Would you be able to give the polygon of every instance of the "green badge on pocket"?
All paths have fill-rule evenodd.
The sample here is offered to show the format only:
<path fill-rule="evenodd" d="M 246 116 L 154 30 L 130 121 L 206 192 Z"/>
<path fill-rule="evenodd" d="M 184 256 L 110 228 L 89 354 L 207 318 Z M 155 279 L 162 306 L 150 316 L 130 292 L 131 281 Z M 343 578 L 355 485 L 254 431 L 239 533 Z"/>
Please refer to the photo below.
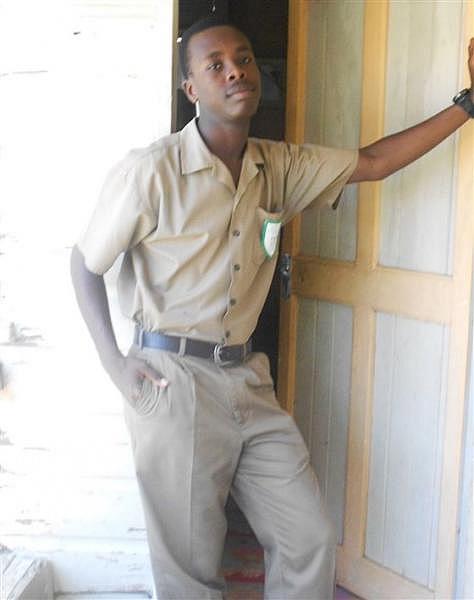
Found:
<path fill-rule="evenodd" d="M 273 258 L 278 248 L 279 233 L 281 228 L 282 224 L 281 220 L 269 219 L 265 219 L 262 226 L 260 241 L 266 256 L 269 259 Z"/>

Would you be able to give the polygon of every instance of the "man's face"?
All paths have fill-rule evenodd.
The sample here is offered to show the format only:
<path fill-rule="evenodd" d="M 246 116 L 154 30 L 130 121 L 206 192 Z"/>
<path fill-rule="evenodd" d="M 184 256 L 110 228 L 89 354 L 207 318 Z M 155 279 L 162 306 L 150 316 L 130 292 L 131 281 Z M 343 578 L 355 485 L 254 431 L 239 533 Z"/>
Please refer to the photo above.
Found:
<path fill-rule="evenodd" d="M 188 98 L 193 102 L 199 100 L 200 112 L 218 120 L 229 121 L 248 119 L 256 112 L 260 98 L 261 88 L 260 75 L 250 43 L 243 34 L 229 26 L 217 26 L 193 35 L 188 44 L 188 77 L 183 86 Z"/>

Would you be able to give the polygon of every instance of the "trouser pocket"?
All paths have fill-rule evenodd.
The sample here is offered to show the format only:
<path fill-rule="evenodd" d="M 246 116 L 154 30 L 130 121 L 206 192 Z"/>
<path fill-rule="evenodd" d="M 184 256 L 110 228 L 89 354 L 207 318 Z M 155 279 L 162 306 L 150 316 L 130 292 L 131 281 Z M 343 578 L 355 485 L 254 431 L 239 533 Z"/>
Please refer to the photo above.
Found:
<path fill-rule="evenodd" d="M 142 418 L 150 418 L 156 414 L 161 404 L 166 402 L 168 390 L 168 387 L 162 387 L 155 383 L 147 377 L 143 377 L 136 389 L 131 398 L 124 398 L 137 417 Z M 153 350 L 153 355 L 151 352 L 133 345 L 128 352 L 128 356 L 132 356 L 143 361 L 150 367 L 154 369 L 160 376 L 165 378 L 170 382 L 172 378 L 169 368 L 166 363 L 166 357 L 164 352 L 159 350 Z"/>

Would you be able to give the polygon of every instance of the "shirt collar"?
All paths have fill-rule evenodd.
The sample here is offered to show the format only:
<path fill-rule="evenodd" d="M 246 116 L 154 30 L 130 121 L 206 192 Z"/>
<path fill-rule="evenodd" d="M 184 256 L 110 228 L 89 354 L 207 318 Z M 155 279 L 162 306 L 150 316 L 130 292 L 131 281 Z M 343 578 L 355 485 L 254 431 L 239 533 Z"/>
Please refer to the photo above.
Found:
<path fill-rule="evenodd" d="M 202 139 L 196 124 L 196 118 L 193 118 L 180 132 L 180 146 L 181 174 L 186 175 L 204 169 L 213 167 L 214 163 L 213 156 Z"/>
<path fill-rule="evenodd" d="M 257 169 L 264 166 L 264 160 L 262 152 L 260 147 L 257 141 L 253 138 L 249 138 L 247 143 L 246 156 L 250 162 L 254 164 Z"/>
<path fill-rule="evenodd" d="M 185 175 L 215 166 L 215 157 L 209 150 L 203 140 L 198 130 L 195 116 L 180 132 L 180 149 L 181 173 Z M 259 165 L 263 166 L 264 162 L 259 146 L 252 138 L 249 138 L 244 156 L 244 161 L 246 160 L 253 164 L 252 175 L 257 174 Z"/>

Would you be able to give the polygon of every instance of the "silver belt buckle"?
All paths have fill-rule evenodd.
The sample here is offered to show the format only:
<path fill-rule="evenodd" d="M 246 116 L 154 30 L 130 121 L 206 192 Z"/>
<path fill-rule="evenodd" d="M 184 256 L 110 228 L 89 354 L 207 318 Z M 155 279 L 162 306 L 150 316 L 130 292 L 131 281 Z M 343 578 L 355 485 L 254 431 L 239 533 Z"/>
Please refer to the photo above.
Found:
<path fill-rule="evenodd" d="M 233 363 L 235 361 L 227 360 L 227 361 L 222 359 L 221 357 L 221 353 L 224 347 L 222 344 L 216 344 L 214 348 L 214 350 L 213 355 L 215 364 L 219 366 L 225 366 Z"/>

